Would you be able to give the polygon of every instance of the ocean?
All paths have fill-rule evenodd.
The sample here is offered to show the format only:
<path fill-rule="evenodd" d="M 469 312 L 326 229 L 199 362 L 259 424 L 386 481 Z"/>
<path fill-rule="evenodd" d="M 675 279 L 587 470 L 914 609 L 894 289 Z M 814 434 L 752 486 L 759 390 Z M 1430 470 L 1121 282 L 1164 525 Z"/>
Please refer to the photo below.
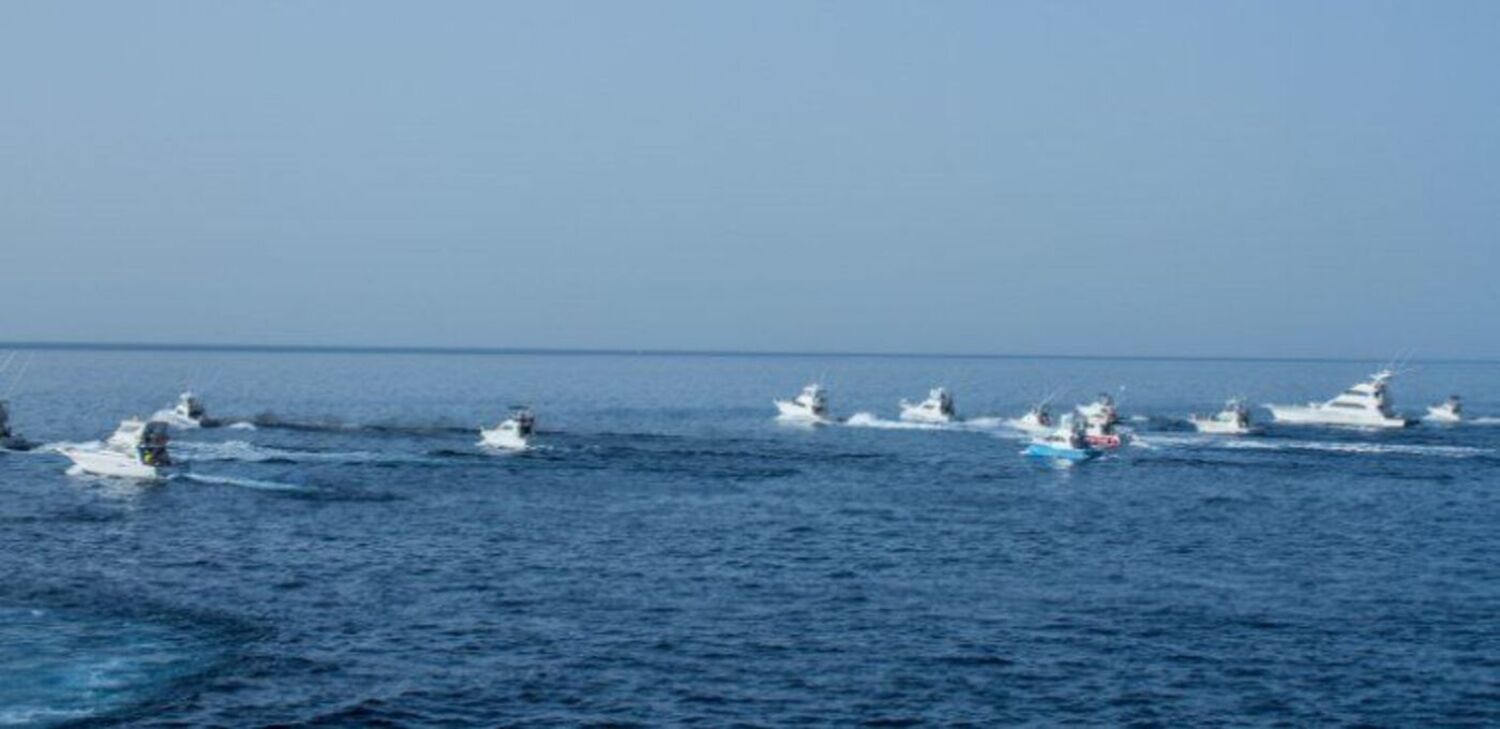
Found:
<path fill-rule="evenodd" d="M 0 455 L 0 724 L 413 726 L 736 725 L 1495 725 L 1500 713 L 1500 363 L 1420 363 L 1393 383 L 1398 408 L 1415 415 L 1454 392 L 1464 396 L 1471 423 L 1381 432 L 1275 426 L 1255 437 L 1200 437 L 1181 418 L 1216 409 L 1228 397 L 1297 403 L 1329 397 L 1376 369 L 1367 362 L 605 354 L 374 354 L 367 353 L 40 351 L 10 394 L 12 426 L 43 449 Z M 226 427 L 174 431 L 173 451 L 186 473 L 149 485 L 72 475 L 55 444 L 101 439 L 124 417 L 155 413 L 190 386 Z M 1059 408 L 1112 393 L 1137 442 L 1098 460 L 1065 470 L 1022 458 L 1025 439 L 1000 424 L 1050 393 Z M 831 410 L 851 423 L 810 429 L 777 423 L 771 402 L 817 379 L 829 387 Z M 498 422 L 513 403 L 533 406 L 540 428 L 531 451 L 501 455 L 476 446 L 478 427 Z M 948 386 L 967 424 L 915 427 L 896 422 L 896 402 Z"/>

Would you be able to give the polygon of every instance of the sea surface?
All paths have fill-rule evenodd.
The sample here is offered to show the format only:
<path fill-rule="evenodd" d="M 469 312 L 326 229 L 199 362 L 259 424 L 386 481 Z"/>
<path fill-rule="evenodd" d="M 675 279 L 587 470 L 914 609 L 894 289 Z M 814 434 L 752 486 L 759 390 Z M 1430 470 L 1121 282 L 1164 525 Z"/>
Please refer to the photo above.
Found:
<path fill-rule="evenodd" d="M 0 725 L 528 725 L 997 725 L 1001 724 L 1494 725 L 1500 722 L 1500 364 L 1421 363 L 1395 381 L 1397 405 L 1413 415 L 1456 391 L 1477 422 L 1390 432 L 1278 427 L 1245 439 L 1196 436 L 1181 419 L 1238 394 L 1258 403 L 1321 400 L 1370 373 L 1377 362 L 1308 362 L 751 356 L 345 354 L 202 352 L 38 351 L 18 382 L 16 362 L 0 377 L 19 433 L 45 446 L 31 453 L 0 453 Z M 173 449 L 188 471 L 155 486 L 71 475 L 55 444 L 103 438 L 121 418 L 165 408 L 187 386 L 229 427 L 175 431 Z M 1063 470 L 1020 457 L 1025 441 L 1000 423 L 1059 390 L 1058 407 L 1113 393 L 1138 442 L 1093 463 Z M 817 378 L 830 387 L 833 411 L 854 423 L 807 429 L 777 423 L 771 401 Z M 518 402 L 535 407 L 541 431 L 533 451 L 503 455 L 477 447 L 477 432 Z M 896 423 L 896 402 L 946 384 L 968 424 L 912 428 Z"/>

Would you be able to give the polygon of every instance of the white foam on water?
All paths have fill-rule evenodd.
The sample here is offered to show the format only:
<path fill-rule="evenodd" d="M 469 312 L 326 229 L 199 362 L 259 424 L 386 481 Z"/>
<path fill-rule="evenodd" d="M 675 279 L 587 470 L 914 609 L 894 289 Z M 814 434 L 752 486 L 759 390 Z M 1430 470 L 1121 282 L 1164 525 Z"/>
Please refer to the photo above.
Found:
<path fill-rule="evenodd" d="M 92 716 L 95 712 L 87 709 L 72 709 L 36 708 L 24 707 L 15 709 L 0 709 L 0 726 L 25 726 L 48 725 L 67 722 Z"/>
<path fill-rule="evenodd" d="M 222 485 L 272 491 L 312 491 L 308 487 L 276 482 L 253 479 L 194 473 L 183 473 L 173 478 L 209 485 Z"/>
<path fill-rule="evenodd" d="M 1220 440 L 1214 446 L 1234 449 L 1275 450 L 1298 450 L 1354 454 L 1384 455 L 1388 454 L 1461 458 L 1477 457 L 1493 453 L 1491 449 L 1457 446 L 1399 444 L 1356 442 L 1291 441 L 1277 442 L 1254 439 Z"/>
<path fill-rule="evenodd" d="M 526 444 L 518 448 L 504 448 L 493 446 L 481 439 L 474 444 L 479 450 L 487 454 L 501 456 L 523 453 L 534 449 L 538 447 L 531 444 Z"/>
<path fill-rule="evenodd" d="M 1486 426 L 1491 426 L 1500 425 L 1500 417 L 1488 416 L 1483 416 L 1470 419 L 1464 422 L 1468 424 Z"/>
<path fill-rule="evenodd" d="M 256 425 L 248 421 L 239 421 L 226 426 L 226 428 L 232 430 L 244 430 L 253 431 L 257 430 Z"/>
<path fill-rule="evenodd" d="M 174 409 L 163 409 L 158 411 L 151 416 L 150 420 L 164 422 L 175 428 L 187 430 L 200 428 L 201 424 L 195 421 L 179 416 Z"/>
<path fill-rule="evenodd" d="M 382 459 L 382 454 L 365 451 L 331 452 L 289 450 L 268 446 L 262 446 L 238 440 L 216 442 L 179 442 L 174 444 L 173 451 L 186 461 L 200 460 L 207 461 L 215 460 L 253 462 L 280 460 L 295 462 L 368 462 Z"/>
<path fill-rule="evenodd" d="M 868 412 L 859 412 L 842 421 L 843 426 L 895 430 L 939 431 L 958 432 L 993 431 L 1006 427 L 1006 421 L 997 417 L 984 417 L 960 420 L 947 423 L 932 423 L 885 419 Z"/>
<path fill-rule="evenodd" d="M 1388 454 L 1458 458 L 1477 457 L 1492 454 L 1494 449 L 1459 446 L 1428 445 L 1358 442 L 1275 440 L 1236 436 L 1186 435 L 1153 434 L 1145 437 L 1138 437 L 1133 441 L 1143 446 L 1157 449 L 1174 447 L 1191 448 L 1213 448 L 1238 450 L 1291 451 L 1307 451 L 1369 455 L 1384 455 Z"/>
<path fill-rule="evenodd" d="M 1213 447 L 1234 436 L 1218 436 L 1191 434 L 1163 434 L 1157 433 L 1144 436 L 1136 435 L 1131 438 L 1130 444 L 1139 447 L 1156 450 L 1167 448 L 1192 448 Z"/>
<path fill-rule="evenodd" d="M 898 430 L 940 430 L 951 429 L 947 424 L 931 423 L 922 423 L 883 419 L 869 412 L 858 412 L 846 419 L 843 424 L 850 427 L 872 428 Z"/>
<path fill-rule="evenodd" d="M 439 459 L 407 453 L 381 453 L 370 451 L 304 451 L 257 445 L 246 441 L 231 440 L 215 442 L 174 442 L 172 453 L 179 459 L 186 462 L 199 461 L 235 461 L 252 463 L 274 461 L 284 461 L 294 463 L 382 463 L 437 464 L 443 462 Z"/>

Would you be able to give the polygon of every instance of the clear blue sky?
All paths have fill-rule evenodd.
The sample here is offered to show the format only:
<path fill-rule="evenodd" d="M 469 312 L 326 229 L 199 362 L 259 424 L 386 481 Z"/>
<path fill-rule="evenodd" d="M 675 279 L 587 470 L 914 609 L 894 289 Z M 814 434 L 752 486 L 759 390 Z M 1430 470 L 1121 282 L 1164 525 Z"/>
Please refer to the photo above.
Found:
<path fill-rule="evenodd" d="M 96 340 L 260 343 L 1387 357 L 1406 348 L 1426 357 L 1500 355 L 1500 2 L 471 2 L 8 2 L 0 11 L 0 340 Z"/>

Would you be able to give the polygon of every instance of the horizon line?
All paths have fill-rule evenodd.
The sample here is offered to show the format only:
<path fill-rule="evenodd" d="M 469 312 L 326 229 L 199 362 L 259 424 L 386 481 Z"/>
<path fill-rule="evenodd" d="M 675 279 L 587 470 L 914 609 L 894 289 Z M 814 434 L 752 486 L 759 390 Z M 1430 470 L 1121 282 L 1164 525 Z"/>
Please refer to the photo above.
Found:
<path fill-rule="evenodd" d="M 836 351 L 767 350 L 742 350 L 654 348 L 522 347 L 428 345 L 331 345 L 161 342 L 48 341 L 0 341 L 0 349 L 54 351 L 185 352 L 305 354 L 504 356 L 643 356 L 804 358 L 815 357 L 915 359 L 966 359 L 1011 360 L 1028 359 L 1078 360 L 1267 362 L 1380 362 L 1379 358 L 1347 356 L 1279 356 L 991 353 Z M 1489 357 L 1461 357 L 1457 358 L 1412 358 L 1412 362 L 1455 364 L 1500 364 L 1500 359 Z"/>

